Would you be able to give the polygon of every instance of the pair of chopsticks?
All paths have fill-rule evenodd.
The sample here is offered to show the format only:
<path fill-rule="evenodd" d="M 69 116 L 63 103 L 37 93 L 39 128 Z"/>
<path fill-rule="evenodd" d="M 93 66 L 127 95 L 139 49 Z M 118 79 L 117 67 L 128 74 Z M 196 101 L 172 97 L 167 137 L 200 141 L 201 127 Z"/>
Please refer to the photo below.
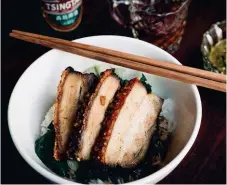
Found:
<path fill-rule="evenodd" d="M 211 72 L 190 67 L 160 61 L 144 57 L 113 50 L 108 49 L 85 44 L 78 43 L 56 38 L 41 35 L 14 30 L 10 34 L 10 36 L 18 39 L 37 44 L 47 47 L 61 50 L 67 52 L 98 60 L 108 63 L 148 73 L 179 81 L 186 83 L 193 84 L 204 87 L 212 89 L 219 91 L 226 92 L 226 75 Z"/>

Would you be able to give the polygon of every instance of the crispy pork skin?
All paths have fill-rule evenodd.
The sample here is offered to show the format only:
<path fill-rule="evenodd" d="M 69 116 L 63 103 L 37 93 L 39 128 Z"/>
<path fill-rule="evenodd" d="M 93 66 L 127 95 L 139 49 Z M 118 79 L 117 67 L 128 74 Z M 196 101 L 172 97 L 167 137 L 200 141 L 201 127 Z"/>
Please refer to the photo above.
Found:
<path fill-rule="evenodd" d="M 162 99 L 157 96 L 153 94 L 147 94 L 146 88 L 144 86 L 139 80 L 140 79 L 136 78 L 129 81 L 120 91 L 117 95 L 114 103 L 112 113 L 108 116 L 106 118 L 104 122 L 104 128 L 97 141 L 94 147 L 94 154 L 97 159 L 101 162 L 107 165 L 114 166 L 119 166 L 127 168 L 136 166 L 144 157 L 148 148 L 151 139 L 152 133 L 152 128 L 157 118 L 162 106 Z"/>
<path fill-rule="evenodd" d="M 78 148 L 76 152 L 76 156 L 77 160 L 89 160 L 90 158 L 91 151 L 96 139 L 99 134 L 102 127 L 101 123 L 103 122 L 106 110 L 108 106 L 112 101 L 115 94 L 120 87 L 120 79 L 114 74 L 112 70 L 107 70 L 101 74 L 99 82 L 96 88 L 94 93 L 92 94 L 90 98 L 87 106 L 84 113 L 83 118 L 82 126 L 79 133 L 78 144 Z"/>
<path fill-rule="evenodd" d="M 54 158 L 58 160 L 64 159 L 66 156 L 66 152 L 68 145 L 68 141 L 71 134 L 73 121 L 75 119 L 78 107 L 78 103 L 82 100 L 84 95 L 95 83 L 96 79 L 95 75 L 91 74 L 83 74 L 79 72 L 74 71 L 72 67 L 67 67 L 63 72 L 61 76 L 61 80 L 58 86 L 58 91 L 55 106 L 54 114 L 54 118 L 53 122 L 55 130 L 55 135 Z"/>

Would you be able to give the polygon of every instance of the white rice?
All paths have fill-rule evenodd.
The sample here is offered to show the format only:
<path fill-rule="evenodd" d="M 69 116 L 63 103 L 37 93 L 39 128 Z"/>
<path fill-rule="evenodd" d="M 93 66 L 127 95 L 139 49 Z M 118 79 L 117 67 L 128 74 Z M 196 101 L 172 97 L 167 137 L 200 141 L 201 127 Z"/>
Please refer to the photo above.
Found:
<path fill-rule="evenodd" d="M 168 122 L 168 132 L 172 133 L 175 130 L 177 122 L 176 121 L 176 104 L 173 100 L 168 98 L 169 99 L 165 99 L 163 104 L 162 106 L 162 110 L 160 114 L 160 116 L 161 116 L 165 117 Z"/>
<path fill-rule="evenodd" d="M 47 113 L 46 112 L 45 118 L 41 124 L 41 131 L 40 135 L 42 136 L 43 135 L 47 132 L 48 128 L 48 127 L 52 121 L 54 117 L 54 106 L 55 105 L 51 106 Z"/>
<path fill-rule="evenodd" d="M 79 166 L 78 162 L 75 160 L 67 160 L 68 167 L 73 171 L 76 172 Z"/>

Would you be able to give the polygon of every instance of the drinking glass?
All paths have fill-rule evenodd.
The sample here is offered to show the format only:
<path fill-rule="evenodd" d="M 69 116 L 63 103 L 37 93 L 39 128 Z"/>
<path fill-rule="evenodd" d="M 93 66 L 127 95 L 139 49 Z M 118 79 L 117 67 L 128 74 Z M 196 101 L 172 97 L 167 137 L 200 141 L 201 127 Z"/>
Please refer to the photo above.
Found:
<path fill-rule="evenodd" d="M 191 0 L 184 0 L 186 1 L 178 0 L 109 0 L 110 4 L 110 11 L 113 18 L 122 26 L 127 27 L 131 29 L 134 37 L 148 42 L 153 44 L 163 49 L 172 54 L 178 50 L 184 31 L 186 23 L 188 12 L 188 8 L 190 4 Z M 157 2 L 158 3 L 156 7 L 153 5 Z"/>

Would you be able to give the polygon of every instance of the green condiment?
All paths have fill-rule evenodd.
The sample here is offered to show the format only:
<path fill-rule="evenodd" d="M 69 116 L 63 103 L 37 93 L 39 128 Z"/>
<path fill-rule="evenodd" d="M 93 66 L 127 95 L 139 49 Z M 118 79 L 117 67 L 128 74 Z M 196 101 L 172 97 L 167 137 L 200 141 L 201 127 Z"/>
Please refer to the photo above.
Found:
<path fill-rule="evenodd" d="M 225 74 L 226 74 L 226 39 L 219 41 L 216 45 L 211 48 L 211 51 L 209 55 L 209 59 L 212 65 L 215 67 L 221 72 Z"/>

